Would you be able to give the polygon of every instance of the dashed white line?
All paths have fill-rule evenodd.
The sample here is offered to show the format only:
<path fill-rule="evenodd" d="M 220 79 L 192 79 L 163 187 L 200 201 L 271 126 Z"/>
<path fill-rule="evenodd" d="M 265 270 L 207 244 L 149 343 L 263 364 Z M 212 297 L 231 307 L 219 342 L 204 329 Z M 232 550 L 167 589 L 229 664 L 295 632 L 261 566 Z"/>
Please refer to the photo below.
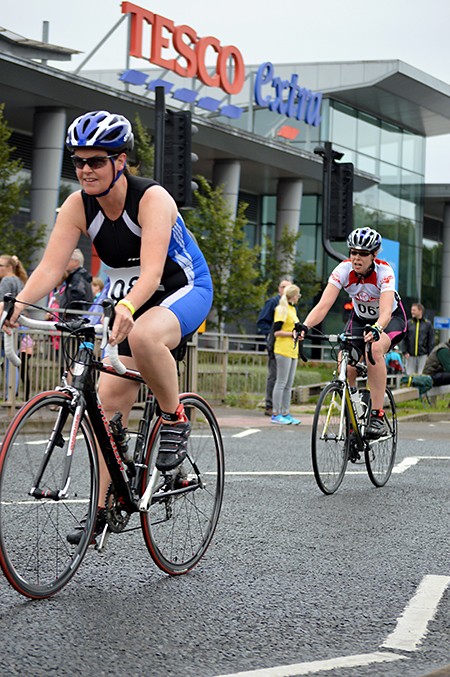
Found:
<path fill-rule="evenodd" d="M 416 650 L 427 633 L 429 623 L 435 615 L 440 600 L 446 589 L 450 584 L 450 576 L 443 576 L 429 575 L 424 577 L 415 594 L 399 618 L 395 630 L 389 635 L 380 648 L 387 649 L 401 650 L 410 652 Z M 370 653 L 337 657 L 332 659 L 312 661 L 234 673 L 223 674 L 215 677 L 295 677 L 329 670 L 359 667 L 363 667 L 375 663 L 384 663 L 408 659 L 410 656 L 383 651 L 377 651 Z"/>
<path fill-rule="evenodd" d="M 382 645 L 383 648 L 394 649 L 406 651 L 412 651 L 416 650 L 427 632 L 428 623 L 432 620 L 436 612 L 440 600 L 443 594 L 450 583 L 450 576 L 427 575 L 423 579 L 416 593 L 407 606 L 402 614 L 399 618 L 395 629 L 388 637 Z"/>
<path fill-rule="evenodd" d="M 232 435 L 232 437 L 236 438 L 240 438 L 257 433 L 262 431 L 259 429 L 251 429 L 251 428 L 242 431 L 236 434 Z"/>

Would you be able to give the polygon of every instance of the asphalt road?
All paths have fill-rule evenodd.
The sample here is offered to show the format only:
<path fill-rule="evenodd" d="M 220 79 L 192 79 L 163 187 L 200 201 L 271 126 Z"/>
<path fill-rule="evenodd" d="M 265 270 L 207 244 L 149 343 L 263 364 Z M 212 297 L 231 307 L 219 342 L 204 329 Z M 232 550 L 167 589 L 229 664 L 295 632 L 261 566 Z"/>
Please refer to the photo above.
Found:
<path fill-rule="evenodd" d="M 363 466 L 352 466 L 335 496 L 323 497 L 312 476 L 309 452 L 310 427 L 306 416 L 302 426 L 274 427 L 263 416 L 232 419 L 219 411 L 226 451 L 226 488 L 222 516 L 213 542 L 203 561 L 189 575 L 171 579 L 160 572 L 151 561 L 139 530 L 110 538 L 106 553 L 89 552 L 72 582 L 54 598 L 39 602 L 26 601 L 0 577 L 1 676 L 19 675 L 165 677 L 281 677 L 308 674 L 327 674 L 342 677 L 421 677 L 450 662 L 450 507 L 450 421 L 401 423 L 397 467 L 386 488 L 373 488 Z"/>

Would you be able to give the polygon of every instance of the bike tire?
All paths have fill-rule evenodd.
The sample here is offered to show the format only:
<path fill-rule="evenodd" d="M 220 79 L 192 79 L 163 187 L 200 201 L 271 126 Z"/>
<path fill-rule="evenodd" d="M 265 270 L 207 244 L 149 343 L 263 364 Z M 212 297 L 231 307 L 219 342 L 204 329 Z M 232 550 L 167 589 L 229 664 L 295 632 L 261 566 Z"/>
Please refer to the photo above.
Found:
<path fill-rule="evenodd" d="M 327 495 L 333 494 L 340 486 L 344 478 L 349 457 L 349 417 L 347 407 L 345 403 L 344 423 L 341 434 L 339 436 L 340 421 L 343 402 L 343 387 L 340 383 L 332 382 L 325 386 L 320 395 L 317 403 L 313 421 L 311 444 L 312 462 L 315 480 L 321 491 Z"/>
<path fill-rule="evenodd" d="M 390 478 L 395 461 L 397 445 L 398 430 L 395 400 L 390 389 L 386 388 L 384 403 L 385 418 L 388 429 L 388 435 L 384 436 L 380 439 L 366 442 L 365 449 L 365 461 L 368 474 L 371 481 L 376 487 L 381 487 L 385 485 Z"/>
<path fill-rule="evenodd" d="M 76 573 L 90 542 L 95 522 L 98 493 L 98 462 L 95 441 L 89 421 L 84 417 L 80 420 L 71 462 L 70 481 L 65 498 L 32 497 L 29 492 L 35 485 L 40 467 L 44 467 L 40 487 L 50 492 L 60 490 L 67 457 L 69 435 L 74 416 L 70 395 L 59 391 L 48 391 L 35 396 L 20 409 L 6 431 L 0 454 L 0 565 L 10 584 L 20 593 L 32 599 L 40 599 L 52 596 L 64 587 Z M 75 547 L 67 542 L 67 534 L 79 525 L 87 512 L 87 520 L 79 544 Z"/>
<path fill-rule="evenodd" d="M 159 568 L 170 575 L 186 574 L 200 561 L 209 546 L 218 522 L 222 503 L 224 487 L 224 453 L 221 432 L 213 411 L 205 400 L 196 394 L 183 394 L 180 398 L 191 424 L 191 432 L 188 443 L 188 457 L 175 470 L 164 474 L 156 470 L 155 465 L 159 449 L 159 433 L 161 418 L 156 421 L 146 455 L 146 470 L 143 477 L 142 494 L 155 472 L 157 473 L 156 486 L 149 511 L 141 514 L 141 524 L 144 538 L 152 559 Z M 170 492 L 190 482 L 193 489 L 175 495 Z"/>

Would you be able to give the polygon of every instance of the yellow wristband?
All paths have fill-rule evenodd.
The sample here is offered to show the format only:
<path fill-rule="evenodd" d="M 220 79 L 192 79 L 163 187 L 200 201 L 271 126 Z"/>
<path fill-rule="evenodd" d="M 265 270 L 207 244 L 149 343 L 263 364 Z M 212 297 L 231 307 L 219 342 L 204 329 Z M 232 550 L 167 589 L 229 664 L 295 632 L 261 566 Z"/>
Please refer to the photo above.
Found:
<path fill-rule="evenodd" d="M 133 305 L 129 300 L 125 299 L 121 299 L 117 304 L 118 305 L 122 305 L 126 307 L 130 311 L 132 316 L 133 316 L 136 311 L 134 306 Z"/>

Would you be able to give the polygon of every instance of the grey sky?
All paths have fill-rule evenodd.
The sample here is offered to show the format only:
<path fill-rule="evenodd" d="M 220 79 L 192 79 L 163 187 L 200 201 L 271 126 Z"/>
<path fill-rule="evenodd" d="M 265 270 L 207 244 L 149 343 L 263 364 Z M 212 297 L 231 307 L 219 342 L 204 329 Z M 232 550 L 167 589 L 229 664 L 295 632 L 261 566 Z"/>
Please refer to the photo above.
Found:
<path fill-rule="evenodd" d="M 399 59 L 450 85 L 450 50 L 448 36 L 450 21 L 450 2 L 446 0 L 379 0 L 369 3 L 362 0 L 320 0 L 310 1 L 288 0 L 270 5 L 254 0 L 226 0 L 221 4 L 208 3 L 203 0 L 193 0 L 189 3 L 179 0 L 133 0 L 134 4 L 171 19 L 177 24 L 188 24 L 200 35 L 214 35 L 223 45 L 232 44 L 239 48 L 246 64 L 257 64 L 268 60 L 278 63 Z M 18 0 L 14 2 L 2 2 L 0 25 L 27 38 L 42 39 L 42 22 L 49 21 L 49 42 L 82 51 L 82 55 L 73 58 L 71 64 L 53 61 L 51 65 L 69 70 L 75 69 L 122 17 L 121 2 L 114 0 L 79 0 L 66 6 L 52 0 Z M 450 182 L 450 135 L 427 140 L 426 180 L 430 182 Z M 125 65 L 126 29 L 125 21 L 92 58 L 86 68 L 93 69 L 120 68 Z"/>

